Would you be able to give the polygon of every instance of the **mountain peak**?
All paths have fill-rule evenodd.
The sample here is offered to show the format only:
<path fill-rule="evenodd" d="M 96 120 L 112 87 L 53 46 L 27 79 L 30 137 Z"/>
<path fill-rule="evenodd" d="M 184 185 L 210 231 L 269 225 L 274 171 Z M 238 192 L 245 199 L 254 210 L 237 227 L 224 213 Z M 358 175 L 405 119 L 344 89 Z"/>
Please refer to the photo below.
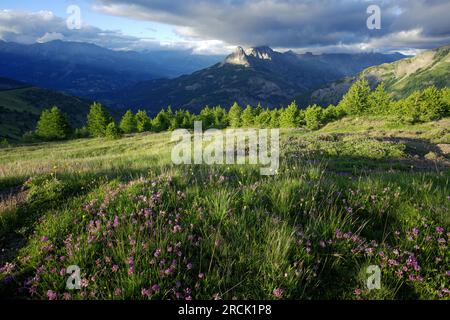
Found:
<path fill-rule="evenodd" d="M 226 57 L 224 63 L 227 64 L 242 65 L 247 67 L 251 65 L 250 64 L 247 58 L 247 56 L 243 48 L 239 46 L 238 46 L 233 53 Z"/>
<path fill-rule="evenodd" d="M 227 64 L 242 65 L 248 67 L 250 66 L 250 59 L 267 60 L 272 60 L 273 56 L 275 52 L 274 50 L 267 46 L 252 47 L 245 50 L 242 47 L 238 46 L 233 53 L 227 56 L 223 64 Z"/>
<path fill-rule="evenodd" d="M 266 46 L 261 46 L 257 47 L 253 47 L 246 50 L 246 54 L 249 56 L 252 56 L 258 59 L 263 60 L 272 60 L 272 55 L 273 57 L 274 52 L 270 47 Z"/>

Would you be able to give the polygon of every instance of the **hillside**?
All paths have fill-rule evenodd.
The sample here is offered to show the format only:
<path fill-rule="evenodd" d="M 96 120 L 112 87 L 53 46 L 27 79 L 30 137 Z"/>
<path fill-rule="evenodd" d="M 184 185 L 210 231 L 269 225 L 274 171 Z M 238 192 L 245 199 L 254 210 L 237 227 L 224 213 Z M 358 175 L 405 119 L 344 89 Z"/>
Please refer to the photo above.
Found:
<path fill-rule="evenodd" d="M 386 86 L 386 90 L 392 94 L 394 98 L 401 98 L 407 96 L 415 90 L 419 90 L 429 86 L 434 85 L 439 88 L 450 86 L 450 46 L 445 46 L 432 50 L 426 51 L 416 56 L 399 60 L 391 63 L 387 63 L 365 69 L 359 75 L 342 79 L 315 91 L 311 95 L 311 101 L 325 105 L 337 103 L 356 79 L 360 76 L 364 76 L 374 88 L 378 83 L 384 82 Z"/>
<path fill-rule="evenodd" d="M 314 55 L 309 53 L 305 54 L 297 54 L 291 51 L 283 53 L 275 51 L 268 47 L 256 47 L 245 50 L 239 47 L 222 62 L 205 69 L 178 78 L 167 80 L 154 80 L 142 82 L 127 89 L 103 95 L 101 100 L 110 105 L 117 105 L 123 107 L 144 108 L 153 113 L 170 105 L 175 108 L 183 107 L 196 112 L 205 105 L 220 105 L 228 107 L 235 101 L 243 105 L 249 104 L 256 105 L 260 102 L 269 107 L 277 106 L 288 103 L 299 94 L 306 92 L 345 76 L 356 74 L 368 66 L 397 60 L 403 57 L 399 54 L 387 55 L 371 53 L 367 54 L 332 54 Z"/>
<path fill-rule="evenodd" d="M 36 124 L 42 111 L 56 105 L 68 115 L 71 123 L 74 127 L 80 127 L 84 125 L 87 114 L 89 110 L 90 102 L 86 100 L 81 99 L 58 92 L 53 91 L 36 87 L 17 81 L 5 78 L 0 78 L 0 137 L 4 137 L 12 141 L 19 140 L 25 132 L 35 129 Z"/>
<path fill-rule="evenodd" d="M 320 130 L 288 129 L 281 134 L 279 171 L 273 176 L 259 176 L 259 167 L 250 165 L 174 165 L 171 161 L 170 133 L 130 135 L 119 140 L 86 139 L 9 148 L 0 151 L 0 295 L 5 298 L 46 299 L 176 299 L 437 299 L 448 299 L 448 286 L 450 185 L 448 119 L 416 125 L 400 125 L 397 120 L 384 117 L 352 117 L 332 123 Z M 81 290 L 65 290 L 67 265 L 80 266 L 83 284 Z M 382 290 L 369 290 L 366 286 L 366 268 L 370 265 L 382 266 Z"/>

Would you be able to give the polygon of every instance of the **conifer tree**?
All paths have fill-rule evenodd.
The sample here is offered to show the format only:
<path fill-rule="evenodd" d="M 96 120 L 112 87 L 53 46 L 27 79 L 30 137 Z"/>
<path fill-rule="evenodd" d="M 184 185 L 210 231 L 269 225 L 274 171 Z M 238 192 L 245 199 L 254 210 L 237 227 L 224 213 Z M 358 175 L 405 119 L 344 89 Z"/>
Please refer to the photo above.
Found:
<path fill-rule="evenodd" d="M 228 112 L 228 119 L 230 127 L 235 128 L 236 128 L 240 127 L 241 123 L 241 118 L 242 108 L 235 102 Z"/>
<path fill-rule="evenodd" d="M 388 93 L 386 92 L 384 83 L 380 83 L 375 90 L 376 91 L 371 92 L 368 99 L 369 99 L 369 109 L 371 113 L 376 114 L 388 114 L 390 111 L 391 104 L 392 102 L 390 97 Z"/>
<path fill-rule="evenodd" d="M 55 106 L 48 110 L 43 111 L 37 124 L 36 134 L 40 139 L 47 140 L 59 140 L 68 138 L 72 131 L 68 120 L 66 115 L 60 111 L 60 109 Z"/>
<path fill-rule="evenodd" d="M 356 115 L 364 113 L 370 108 L 369 103 L 369 95 L 371 90 L 367 81 L 364 77 L 361 77 L 351 86 L 349 90 L 342 99 L 339 104 L 339 108 L 343 109 L 348 115 Z"/>
<path fill-rule="evenodd" d="M 324 117 L 323 113 L 323 109 L 320 106 L 314 105 L 308 107 L 305 111 L 305 118 L 306 126 L 308 129 L 315 130 L 319 129 L 323 124 Z"/>
<path fill-rule="evenodd" d="M 272 128 L 276 128 L 280 127 L 280 111 L 278 109 L 274 109 L 269 113 L 271 113 L 270 126 Z"/>
<path fill-rule="evenodd" d="M 117 139 L 121 137 L 121 133 L 119 128 L 114 121 L 110 123 L 106 126 L 105 133 L 106 138 L 111 139 Z"/>
<path fill-rule="evenodd" d="M 252 106 L 248 105 L 247 106 L 242 113 L 241 118 L 241 126 L 244 127 L 252 127 L 254 123 L 254 118 Z"/>
<path fill-rule="evenodd" d="M 287 128 L 294 128 L 298 126 L 299 124 L 299 120 L 298 118 L 299 114 L 299 110 L 297 105 L 295 101 L 293 101 L 286 109 L 282 110 L 280 117 L 280 127 Z"/>
<path fill-rule="evenodd" d="M 271 117 L 271 112 L 268 110 L 263 110 L 255 119 L 255 124 L 259 126 L 257 127 L 264 128 L 268 128 L 270 127 Z"/>
<path fill-rule="evenodd" d="M 164 109 L 162 109 L 156 116 L 152 121 L 152 130 L 156 132 L 160 132 L 163 131 L 168 130 L 171 125 L 171 119 Z"/>
<path fill-rule="evenodd" d="M 123 116 L 120 122 L 120 123 L 119 127 L 123 133 L 128 134 L 133 133 L 137 131 L 137 123 L 135 115 L 133 114 L 131 110 L 128 110 Z"/>
<path fill-rule="evenodd" d="M 91 136 L 96 137 L 100 137 L 105 136 L 106 128 L 108 124 L 114 121 L 108 110 L 99 103 L 93 103 L 91 106 L 90 111 L 87 117 L 87 127 L 89 132 Z"/>
<path fill-rule="evenodd" d="M 138 132 L 146 132 L 151 130 L 151 119 L 148 115 L 146 111 L 140 110 L 136 113 L 135 119 L 136 117 L 136 128 Z"/>

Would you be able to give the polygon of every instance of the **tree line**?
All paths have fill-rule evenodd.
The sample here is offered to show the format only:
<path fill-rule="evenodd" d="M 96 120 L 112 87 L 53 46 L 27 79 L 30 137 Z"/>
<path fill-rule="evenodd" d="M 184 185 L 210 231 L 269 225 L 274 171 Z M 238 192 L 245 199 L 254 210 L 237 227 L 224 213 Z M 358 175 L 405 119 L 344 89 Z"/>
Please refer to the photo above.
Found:
<path fill-rule="evenodd" d="M 126 111 L 121 120 L 117 124 L 106 108 L 98 103 L 93 103 L 87 116 L 86 126 L 73 130 L 66 115 L 55 106 L 49 110 L 44 110 L 41 115 L 34 135 L 42 140 L 55 140 L 84 137 L 105 137 L 111 139 L 117 139 L 123 134 L 128 134 L 142 132 L 159 132 L 183 128 L 188 129 L 193 128 L 194 121 L 202 121 L 204 129 L 213 128 L 221 129 L 230 127 L 289 128 L 305 127 L 312 130 L 317 130 L 328 123 L 346 116 L 375 114 L 380 115 L 393 115 L 401 122 L 408 123 L 425 122 L 440 119 L 450 115 L 450 88 L 437 89 L 433 86 L 411 93 L 408 97 L 398 100 L 392 99 L 390 94 L 386 92 L 384 83 L 379 84 L 375 90 L 371 90 L 368 81 L 362 77 L 355 82 L 337 105 L 331 105 L 325 108 L 317 105 L 311 105 L 304 109 L 300 109 L 295 101 L 284 108 L 263 108 L 260 103 L 255 107 L 248 105 L 244 108 L 237 103 L 233 104 L 228 111 L 220 106 L 213 107 L 205 106 L 197 115 L 181 109 L 173 111 L 171 107 L 162 110 L 152 119 L 145 110 L 140 110 L 135 114 L 130 110 Z"/>

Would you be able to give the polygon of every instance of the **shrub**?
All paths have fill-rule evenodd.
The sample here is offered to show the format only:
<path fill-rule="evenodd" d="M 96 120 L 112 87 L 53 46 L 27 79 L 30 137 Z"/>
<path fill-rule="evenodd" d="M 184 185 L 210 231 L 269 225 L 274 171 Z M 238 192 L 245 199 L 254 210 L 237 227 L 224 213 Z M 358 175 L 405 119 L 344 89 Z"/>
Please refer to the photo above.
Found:
<path fill-rule="evenodd" d="M 0 148 L 6 148 L 10 146 L 9 141 L 5 138 L 4 138 L 0 140 Z"/>
<path fill-rule="evenodd" d="M 105 134 L 106 138 L 111 139 L 117 139 L 121 137 L 121 134 L 119 129 L 115 123 L 116 122 L 111 122 L 106 128 Z"/>
<path fill-rule="evenodd" d="M 76 128 L 74 132 L 73 137 L 76 139 L 85 138 L 89 137 L 89 132 L 86 126 L 81 128 Z"/>

